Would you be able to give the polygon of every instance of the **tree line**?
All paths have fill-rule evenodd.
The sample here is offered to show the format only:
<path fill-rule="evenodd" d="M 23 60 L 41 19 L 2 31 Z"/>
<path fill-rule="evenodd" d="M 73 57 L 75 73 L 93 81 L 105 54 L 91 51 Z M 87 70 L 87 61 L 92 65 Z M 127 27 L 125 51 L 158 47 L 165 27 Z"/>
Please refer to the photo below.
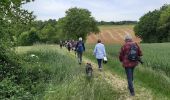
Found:
<path fill-rule="evenodd" d="M 166 4 L 164 5 L 160 8 L 160 9 L 152 11 L 150 11 L 141 17 L 139 21 L 134 28 L 134 30 L 137 36 L 141 37 L 144 43 L 145 42 L 149 43 L 153 43 L 160 42 L 158 43 L 165 42 L 170 42 L 170 5 Z"/>
<path fill-rule="evenodd" d="M 97 25 L 133 25 L 137 23 L 137 21 L 116 21 L 118 22 L 114 21 L 99 21 L 98 20 Z"/>

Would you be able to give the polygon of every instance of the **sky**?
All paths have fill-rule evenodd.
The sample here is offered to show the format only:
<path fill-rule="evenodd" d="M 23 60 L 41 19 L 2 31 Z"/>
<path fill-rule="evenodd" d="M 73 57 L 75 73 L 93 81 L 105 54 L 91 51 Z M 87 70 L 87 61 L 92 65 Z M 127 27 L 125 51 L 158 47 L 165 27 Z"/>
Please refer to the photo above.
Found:
<path fill-rule="evenodd" d="M 121 21 L 125 20 L 138 21 L 141 16 L 142 16 L 149 11 L 154 11 L 152 10 L 158 9 L 165 4 L 170 4 L 170 0 L 35 0 L 34 2 L 28 3 L 24 5 L 23 4 L 23 8 L 28 10 L 29 11 L 33 11 L 36 16 L 36 20 L 40 20 L 56 19 L 57 20 L 65 16 L 65 11 L 72 7 L 84 8 L 89 10 L 94 18 L 98 21 Z"/>

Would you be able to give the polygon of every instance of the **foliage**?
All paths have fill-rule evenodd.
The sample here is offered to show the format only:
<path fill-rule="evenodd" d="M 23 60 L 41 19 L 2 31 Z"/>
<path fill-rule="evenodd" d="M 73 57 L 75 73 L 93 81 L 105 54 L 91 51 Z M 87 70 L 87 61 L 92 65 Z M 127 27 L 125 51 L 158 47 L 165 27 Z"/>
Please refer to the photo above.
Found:
<path fill-rule="evenodd" d="M 112 21 L 108 22 L 104 21 L 100 21 L 96 23 L 98 24 L 96 25 L 132 25 L 137 24 L 137 21 L 117 21 L 119 22 Z"/>
<path fill-rule="evenodd" d="M 16 39 L 16 34 L 20 29 L 24 29 L 22 26 L 31 22 L 34 18 L 31 13 L 25 10 L 20 7 L 21 5 L 30 1 L 33 1 L 31 0 L 0 0 L 0 90 L 0 99 L 10 98 L 13 99 L 13 95 L 15 94 L 19 96 L 17 97 L 24 96 L 22 93 L 26 93 L 27 92 L 23 92 L 22 86 L 20 86 L 18 85 L 20 74 L 21 76 L 23 71 L 24 72 L 20 65 L 20 61 L 18 57 L 18 56 L 15 55 L 14 48 L 11 48 L 15 45 L 14 41 L 15 43 L 14 39 Z"/>
<path fill-rule="evenodd" d="M 165 5 L 160 8 L 162 9 L 151 11 L 153 12 L 149 12 L 140 18 L 140 20 L 134 28 L 135 33 L 143 39 L 143 42 L 150 42 L 148 43 L 155 42 L 168 42 L 170 41 L 170 37 L 169 33 L 170 35 L 169 29 L 170 31 L 170 25 L 169 21 L 170 17 L 170 5 Z"/>
<path fill-rule="evenodd" d="M 47 43 L 47 42 L 50 43 L 55 43 L 60 40 L 60 37 L 61 39 L 63 35 L 62 34 L 64 33 L 61 33 L 61 29 L 62 30 L 60 26 L 56 20 L 49 19 L 48 21 L 40 21 L 42 20 L 38 21 L 35 21 L 33 24 L 34 27 L 36 28 L 38 36 L 40 39 L 39 43 L 40 42 Z"/>
<path fill-rule="evenodd" d="M 21 34 L 18 39 L 19 45 L 23 45 L 27 46 L 30 45 L 34 45 L 32 44 L 39 41 L 39 37 L 37 33 L 35 28 L 32 27 L 30 31 L 21 33 Z"/>
<path fill-rule="evenodd" d="M 158 37 L 160 43 L 161 42 L 168 41 L 169 43 L 170 39 L 170 5 L 168 6 L 167 7 L 165 10 L 163 10 L 160 16 L 159 23 L 158 21 L 158 26 L 157 30 L 159 38 Z"/>
<path fill-rule="evenodd" d="M 96 27 L 96 22 L 94 18 L 91 16 L 91 12 L 86 9 L 78 8 L 70 8 L 70 9 L 66 11 L 66 15 L 64 19 L 65 20 L 64 23 L 65 21 L 64 25 L 63 32 L 66 33 L 67 38 L 71 38 L 76 39 L 80 37 L 81 37 L 85 40 L 87 35 L 91 33 L 91 32 L 95 32 L 95 33 L 99 32 L 99 30 L 97 26 Z"/>
<path fill-rule="evenodd" d="M 156 10 L 152 12 L 149 12 L 140 18 L 140 20 L 137 25 L 136 25 L 134 29 L 136 34 L 137 35 L 141 37 L 144 42 L 157 42 L 157 32 L 156 34 L 157 24 L 159 19 L 160 13 L 160 11 Z"/>

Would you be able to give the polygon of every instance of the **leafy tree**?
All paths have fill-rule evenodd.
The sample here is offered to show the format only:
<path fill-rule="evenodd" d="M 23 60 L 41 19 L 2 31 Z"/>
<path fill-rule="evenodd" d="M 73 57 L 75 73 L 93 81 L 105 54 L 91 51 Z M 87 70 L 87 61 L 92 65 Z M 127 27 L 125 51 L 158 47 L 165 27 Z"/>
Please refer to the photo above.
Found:
<path fill-rule="evenodd" d="M 32 27 L 30 31 L 28 31 L 21 33 L 21 35 L 19 37 L 19 44 L 24 46 L 33 45 L 33 43 L 35 43 L 39 41 L 39 38 L 35 28 Z"/>
<path fill-rule="evenodd" d="M 140 20 L 134 28 L 134 30 L 136 34 L 136 35 L 140 36 L 143 40 L 143 42 L 157 42 L 158 38 L 157 37 L 157 31 L 156 33 L 157 25 L 158 21 L 160 17 L 160 12 L 159 10 L 155 10 L 151 12 L 149 12 L 140 18 Z"/>
<path fill-rule="evenodd" d="M 159 34 L 158 33 L 159 41 L 160 42 L 170 42 L 170 5 L 167 5 L 165 9 L 161 12 L 160 18 L 158 23 L 159 27 L 158 26 L 157 31 Z"/>
<path fill-rule="evenodd" d="M 19 63 L 18 58 L 15 54 L 12 47 L 14 46 L 13 39 L 16 32 L 17 34 L 16 30 L 18 30 L 22 28 L 23 27 L 18 28 L 18 25 L 19 23 L 23 25 L 19 25 L 22 26 L 31 22 L 34 18 L 31 13 L 23 9 L 21 9 L 21 5 L 30 1 L 32 0 L 0 0 L 0 88 L 0 99 L 10 99 L 12 98 L 9 98 L 16 94 L 13 94 L 18 91 L 20 92 L 20 91 L 15 89 L 13 90 L 10 88 L 4 85 L 3 84 L 4 80 L 11 80 L 7 82 L 9 82 L 16 85 L 19 81 L 20 72 L 21 73 L 23 72 L 21 66 L 19 66 Z M 14 87 L 14 85 L 11 86 Z M 15 26 L 15 30 L 14 28 Z"/>
<path fill-rule="evenodd" d="M 65 20 L 64 23 L 63 32 L 66 33 L 67 38 L 71 38 L 76 39 L 79 37 L 83 37 L 81 38 L 86 39 L 86 36 L 92 32 L 96 32 L 95 33 L 99 32 L 99 30 L 96 24 L 96 23 L 95 19 L 91 16 L 91 12 L 86 9 L 78 8 L 74 7 L 76 8 L 71 8 L 66 11 L 66 15 L 64 19 Z"/>
<path fill-rule="evenodd" d="M 53 37 L 55 37 L 55 28 L 53 27 L 49 24 L 45 25 L 44 27 L 39 34 L 40 40 L 43 42 L 48 41 L 52 41 Z"/>
<path fill-rule="evenodd" d="M 155 10 L 151 12 L 149 12 L 140 18 L 140 20 L 134 28 L 136 35 L 141 36 L 143 40 L 143 42 L 166 42 L 170 41 L 170 5 L 163 5 L 159 10 Z"/>

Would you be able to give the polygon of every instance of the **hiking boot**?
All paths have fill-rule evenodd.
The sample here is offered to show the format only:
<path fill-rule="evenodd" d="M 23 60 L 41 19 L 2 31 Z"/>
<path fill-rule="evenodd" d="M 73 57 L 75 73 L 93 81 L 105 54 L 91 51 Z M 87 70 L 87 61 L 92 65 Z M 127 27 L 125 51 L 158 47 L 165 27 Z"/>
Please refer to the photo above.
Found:
<path fill-rule="evenodd" d="M 99 68 L 99 71 L 102 71 L 102 68 Z"/>
<path fill-rule="evenodd" d="M 135 96 L 135 93 L 133 92 L 132 91 L 131 96 Z"/>

